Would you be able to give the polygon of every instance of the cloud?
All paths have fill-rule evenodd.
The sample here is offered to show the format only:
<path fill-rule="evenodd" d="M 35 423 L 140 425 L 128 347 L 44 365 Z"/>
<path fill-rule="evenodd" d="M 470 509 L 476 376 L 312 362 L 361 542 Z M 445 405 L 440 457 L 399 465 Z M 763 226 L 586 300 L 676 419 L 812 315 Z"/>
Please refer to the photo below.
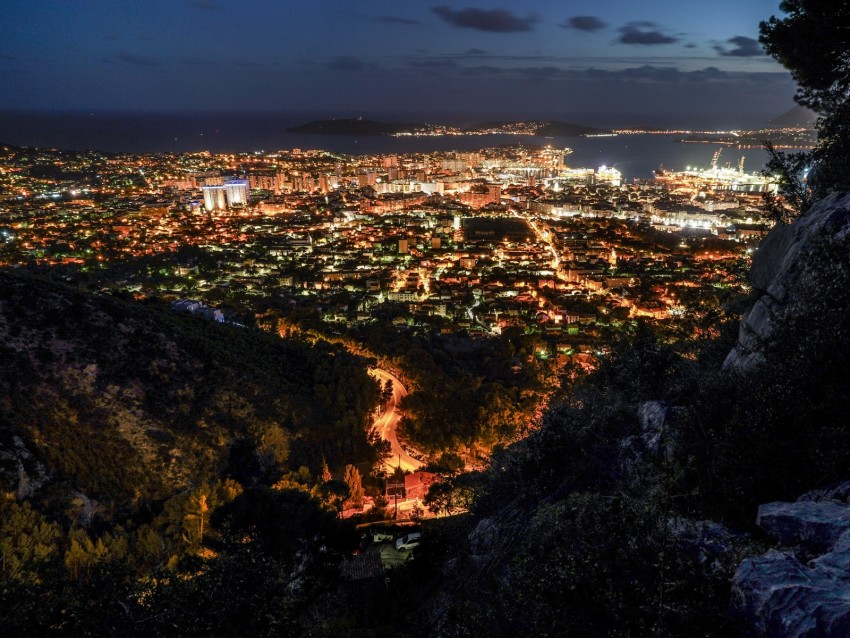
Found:
<path fill-rule="evenodd" d="M 741 72 L 727 71 L 711 66 L 695 70 L 683 71 L 675 67 L 644 65 L 637 67 L 630 67 L 617 70 L 608 70 L 589 68 L 584 71 L 585 75 L 590 78 L 608 81 L 616 80 L 645 83 L 664 83 L 668 84 L 687 83 L 705 84 L 710 83 L 726 83 L 738 85 L 749 85 L 755 82 L 762 83 L 787 82 L 787 73 L 755 72 Z"/>
<path fill-rule="evenodd" d="M 682 70 L 674 66 L 652 65 L 643 65 L 614 69 L 565 67 L 556 65 L 517 66 L 476 65 L 474 66 L 459 66 L 447 69 L 445 73 L 455 73 L 462 77 L 499 78 L 505 81 L 538 82 L 545 81 L 569 81 L 601 83 L 607 85 L 624 84 L 693 85 L 723 84 L 733 87 L 750 87 L 756 84 L 781 84 L 788 81 L 787 73 L 725 71 L 713 66 L 692 70 Z"/>
<path fill-rule="evenodd" d="M 714 48 L 721 56 L 736 57 L 753 57 L 766 55 L 760 43 L 755 39 L 743 36 L 735 36 L 725 41 L 734 48 L 727 48 L 721 45 L 715 45 Z"/>
<path fill-rule="evenodd" d="M 461 70 L 464 75 L 471 76 L 501 75 L 510 72 L 519 70 L 521 69 L 515 69 L 502 67 L 498 67 L 493 65 L 480 65 L 473 67 L 465 67 Z"/>
<path fill-rule="evenodd" d="M 654 23 L 648 22 L 632 22 L 620 28 L 619 30 L 621 34 L 618 39 L 619 43 L 645 46 L 669 44 L 677 42 L 678 38 L 667 35 L 660 31 Z"/>
<path fill-rule="evenodd" d="M 448 58 L 424 58 L 422 59 L 414 59 L 408 61 L 408 65 L 415 68 L 430 69 L 438 69 L 457 68 L 457 63 L 454 59 Z"/>
<path fill-rule="evenodd" d="M 474 8 L 469 8 L 458 10 L 454 10 L 445 5 L 440 5 L 430 9 L 443 20 L 457 27 L 474 29 L 481 31 L 499 33 L 522 32 L 531 31 L 537 18 L 533 16 L 523 18 L 503 9 L 495 9 L 489 10 Z"/>
<path fill-rule="evenodd" d="M 607 24 L 595 16 L 574 16 L 567 19 L 566 23 L 559 25 L 564 28 L 570 28 L 586 32 L 594 32 L 605 28 Z"/>
<path fill-rule="evenodd" d="M 147 56 L 124 51 L 122 51 L 104 59 L 107 62 L 123 62 L 123 63 L 135 66 L 143 66 L 152 67 L 159 66 L 159 62 L 157 59 Z"/>
<path fill-rule="evenodd" d="M 362 70 L 365 66 L 364 62 L 360 59 L 352 56 L 338 56 L 326 64 L 326 68 L 333 71 L 345 71 L 343 72 Z"/>
<path fill-rule="evenodd" d="M 400 17 L 392 16 L 378 16 L 377 21 L 390 24 L 409 25 L 417 25 L 421 23 L 418 20 Z"/>

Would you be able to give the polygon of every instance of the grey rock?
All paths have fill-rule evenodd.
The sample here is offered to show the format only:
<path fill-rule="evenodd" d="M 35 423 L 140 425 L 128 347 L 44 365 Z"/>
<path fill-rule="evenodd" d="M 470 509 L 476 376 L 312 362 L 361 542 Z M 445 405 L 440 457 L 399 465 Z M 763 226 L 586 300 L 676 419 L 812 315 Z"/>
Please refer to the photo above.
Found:
<path fill-rule="evenodd" d="M 825 501 L 834 501 L 846 504 L 850 504 L 850 481 L 846 481 L 833 487 L 810 491 L 799 498 L 798 501 L 814 501 L 818 502 Z"/>
<path fill-rule="evenodd" d="M 648 452 L 654 455 L 658 455 L 661 449 L 661 444 L 669 409 L 667 405 L 657 401 L 649 401 L 642 404 L 638 410 L 638 414 L 641 425 L 641 433 L 640 438 Z"/>
<path fill-rule="evenodd" d="M 818 567 L 826 572 L 835 572 L 834 576 L 839 577 L 850 575 L 850 531 L 845 531 L 830 551 L 811 562 L 812 566 Z"/>
<path fill-rule="evenodd" d="M 836 488 L 810 493 L 793 503 L 778 502 L 761 505 L 756 523 L 784 545 L 797 547 L 782 551 L 773 549 L 761 556 L 747 559 L 740 564 L 733 579 L 732 608 L 748 622 L 758 636 L 789 638 L 826 638 L 850 636 L 850 506 L 828 497 L 846 497 L 846 483 Z M 810 560 L 801 557 L 810 557 L 815 550 L 820 554 Z"/>
<path fill-rule="evenodd" d="M 850 529 L 850 507 L 833 501 L 798 501 L 793 503 L 777 502 L 761 505 L 758 510 L 757 525 L 785 545 L 803 545 L 815 548 L 828 548 L 836 544 L 843 533 Z"/>
<path fill-rule="evenodd" d="M 642 462 L 648 457 L 658 457 L 662 455 L 668 459 L 672 457 L 673 449 L 671 439 L 667 435 L 667 427 L 672 408 L 666 404 L 658 401 L 649 401 L 640 405 L 638 409 L 638 416 L 640 424 L 640 433 L 620 440 L 619 460 L 620 471 L 627 474 L 635 472 Z"/>
<path fill-rule="evenodd" d="M 77 523 L 85 529 L 89 529 L 94 518 L 100 511 L 101 509 L 97 501 L 80 492 L 73 492 L 73 498 L 71 501 L 71 505 L 76 516 Z"/>
<path fill-rule="evenodd" d="M 807 567 L 789 553 L 770 550 L 764 556 L 744 560 L 733 578 L 733 608 L 748 621 L 758 636 L 790 638 L 843 637 L 850 635 L 850 574 L 846 573 L 839 579 L 820 567 Z"/>
<path fill-rule="evenodd" d="M 791 225 L 778 225 L 772 229 L 759 245 L 754 258 L 748 277 L 750 283 L 756 290 L 767 290 L 782 268 L 782 262 L 790 247 L 799 240 L 795 226 Z"/>
<path fill-rule="evenodd" d="M 825 230 L 839 238 L 850 234 L 850 194 L 835 194 L 817 203 L 806 216 L 789 225 L 774 227 L 762 242 L 754 257 L 750 277 L 751 283 L 760 296 L 743 318 L 739 331 L 738 342 L 724 362 L 724 368 L 736 370 L 746 374 L 763 361 L 762 346 L 774 333 L 777 317 L 788 312 L 793 312 L 794 292 L 805 274 L 800 267 L 800 257 Z"/>

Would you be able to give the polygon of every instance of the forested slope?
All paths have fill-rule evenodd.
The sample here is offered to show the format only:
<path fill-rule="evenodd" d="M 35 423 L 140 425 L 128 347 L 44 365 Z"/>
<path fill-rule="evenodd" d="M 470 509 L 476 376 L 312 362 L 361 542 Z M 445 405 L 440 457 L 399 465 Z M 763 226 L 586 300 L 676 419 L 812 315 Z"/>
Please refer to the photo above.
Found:
<path fill-rule="evenodd" d="M 267 474 L 282 473 L 305 466 L 311 474 L 320 471 L 323 456 L 331 466 L 375 459 L 367 435 L 370 411 L 378 401 L 378 388 L 366 373 L 364 362 L 338 348 L 321 342 L 313 346 L 238 327 L 218 325 L 191 317 L 178 316 L 162 305 L 130 303 L 112 297 L 92 295 L 9 272 L 0 272 L 0 431 L 7 458 L 3 478 L 6 490 L 29 489 L 14 460 L 22 443 L 42 465 L 52 481 L 66 480 L 87 494 L 120 500 L 162 498 L 181 488 L 227 474 L 249 482 Z"/>

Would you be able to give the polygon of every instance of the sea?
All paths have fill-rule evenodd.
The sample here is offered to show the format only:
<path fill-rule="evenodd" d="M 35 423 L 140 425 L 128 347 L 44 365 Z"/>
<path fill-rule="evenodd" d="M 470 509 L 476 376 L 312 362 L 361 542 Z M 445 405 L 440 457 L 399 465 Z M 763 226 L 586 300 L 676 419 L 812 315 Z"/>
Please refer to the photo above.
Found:
<path fill-rule="evenodd" d="M 573 150 L 565 160 L 571 168 L 616 167 L 629 182 L 634 178 L 649 178 L 660 165 L 670 170 L 709 166 L 715 151 L 722 149 L 719 166 L 738 166 L 741 157 L 745 156 L 745 171 L 759 172 L 768 158 L 763 149 L 739 149 L 707 143 L 679 143 L 676 135 L 643 134 L 608 137 L 542 137 L 510 135 L 419 137 L 309 135 L 289 132 L 287 128 L 330 116 L 316 113 L 260 113 L 194 112 L 172 113 L 114 112 L 38 112 L 0 111 L 0 144 L 73 150 L 91 149 L 104 151 L 138 153 L 209 151 L 213 153 L 271 151 L 293 149 L 321 149 L 348 155 L 422 153 L 438 151 L 465 151 L 516 143 L 543 145 Z M 397 116 L 381 121 L 424 121 Z"/>

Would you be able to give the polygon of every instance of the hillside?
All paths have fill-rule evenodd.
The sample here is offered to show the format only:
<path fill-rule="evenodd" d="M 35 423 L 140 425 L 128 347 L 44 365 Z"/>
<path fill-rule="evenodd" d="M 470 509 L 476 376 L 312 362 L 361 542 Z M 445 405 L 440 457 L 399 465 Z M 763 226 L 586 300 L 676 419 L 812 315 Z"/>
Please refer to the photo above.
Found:
<path fill-rule="evenodd" d="M 850 629 L 850 607 L 846 599 L 848 577 L 850 430 L 846 421 L 850 397 L 850 194 L 825 198 L 793 224 L 774 228 L 756 254 L 750 278 L 755 292 L 737 332 L 733 320 L 719 326 L 721 338 L 703 342 L 696 358 L 685 356 L 645 327 L 617 346 L 596 372 L 572 390 L 568 401 L 549 410 L 539 431 L 496 454 L 483 472 L 455 477 L 429 496 L 435 510 L 471 504 L 471 516 L 443 549 L 439 591 L 423 609 L 422 623 L 444 635 L 682 635 L 845 636 Z"/>
<path fill-rule="evenodd" d="M 817 113 L 800 105 L 796 105 L 787 111 L 770 120 L 769 125 L 776 128 L 791 127 L 813 127 L 818 117 Z"/>
<path fill-rule="evenodd" d="M 645 324 L 616 344 L 595 372 L 576 382 L 523 441 L 495 449 L 489 463 L 474 472 L 450 475 L 425 500 L 432 512 L 466 515 L 429 521 L 414 560 L 360 588 L 339 569 L 358 541 L 352 522 L 333 512 L 346 486 L 324 474 L 322 456 L 336 469 L 370 450 L 357 415 L 365 419 L 374 387 L 357 360 L 328 346 L 313 347 L 175 315 L 162 306 L 128 303 L 8 272 L 0 273 L 0 411 L 4 491 L 9 495 L 0 501 L 0 626 L 13 635 L 33 635 L 57 625 L 82 634 L 158 635 L 176 628 L 185 634 L 230 635 L 248 617 L 252 635 L 494 635 L 746 635 L 845 636 L 850 609 L 842 597 L 847 575 L 835 576 L 835 565 L 846 565 L 847 484 L 850 455 L 850 333 L 850 197 L 832 196 L 789 227 L 778 226 L 756 254 L 751 276 L 754 292 L 742 329 L 734 308 L 719 319 L 714 336 L 696 334 L 694 343 L 669 342 Z M 804 630 L 812 618 L 824 618 L 830 626 L 814 634 L 774 629 L 789 619 Z"/>
<path fill-rule="evenodd" d="M 289 342 L 249 329 L 221 325 L 175 314 L 165 305 L 131 303 L 112 297 L 93 295 L 7 271 L 0 273 L 0 436 L 3 489 L 28 494 L 37 487 L 30 482 L 66 481 L 89 495 L 118 499 L 158 499 L 175 491 L 225 474 L 250 481 L 303 467 L 318 473 L 324 456 L 330 465 L 367 460 L 375 455 L 365 435 L 370 410 L 377 401 L 377 391 L 362 362 L 335 347 Z M 29 450 L 43 468 L 41 480 L 18 467 L 19 448 Z"/>

